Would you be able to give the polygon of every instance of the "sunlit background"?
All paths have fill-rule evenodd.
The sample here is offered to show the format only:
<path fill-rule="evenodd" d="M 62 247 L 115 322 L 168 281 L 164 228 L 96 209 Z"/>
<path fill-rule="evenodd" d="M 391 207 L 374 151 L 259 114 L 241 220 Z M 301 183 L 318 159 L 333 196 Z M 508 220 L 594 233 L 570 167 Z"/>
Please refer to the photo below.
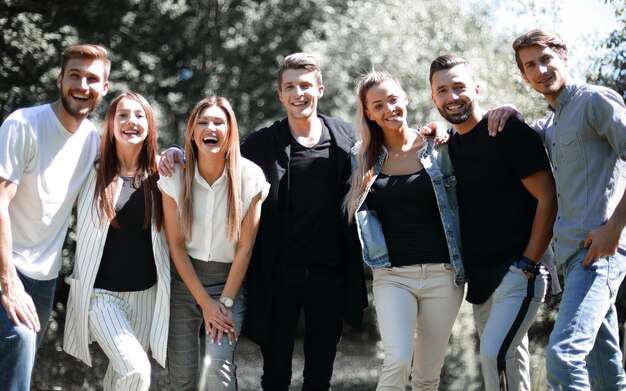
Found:
<path fill-rule="evenodd" d="M 447 52 L 467 58 L 480 78 L 484 108 L 506 103 L 516 104 L 529 121 L 543 117 L 546 105 L 542 98 L 523 83 L 517 70 L 511 45 L 515 37 L 532 28 L 541 28 L 559 33 L 568 43 L 570 75 L 577 82 L 590 82 L 610 86 L 625 96 L 625 48 L 626 6 L 623 0 L 518 0 L 417 0 L 105 0 L 3 0 L 0 6 L 0 120 L 19 107 L 53 101 L 58 95 L 54 81 L 59 70 L 58 57 L 63 47 L 80 42 L 100 43 L 108 47 L 112 61 L 111 92 L 92 117 L 98 124 L 108 102 L 121 91 L 134 90 L 146 95 L 158 114 L 160 146 L 182 141 L 185 121 L 193 105 L 206 94 L 219 93 L 232 100 L 243 135 L 285 116 L 276 95 L 275 83 L 278 61 L 296 51 L 308 51 L 322 59 L 325 90 L 319 111 L 353 121 L 356 110 L 353 90 L 357 76 L 371 69 L 391 71 L 401 79 L 410 99 L 410 123 L 414 126 L 440 118 L 431 101 L 427 69 L 434 58 Z M 34 389 L 100 390 L 105 360 L 97 348 L 94 368 L 89 368 L 63 353 L 61 347 L 66 287 L 60 279 L 57 294 L 57 305 L 46 339 L 38 355 Z M 334 390 L 374 390 L 383 354 L 370 308 L 364 330 L 347 330 L 337 355 Z M 442 377 L 442 390 L 480 390 L 482 386 L 476 352 L 476 341 L 469 309 L 464 305 L 455 327 Z M 545 390 L 543 351 L 553 321 L 558 299 L 550 298 L 531 332 L 533 389 Z M 258 350 L 243 338 L 238 349 L 240 390 L 257 390 L 261 364 Z M 153 390 L 165 389 L 166 372 L 154 363 Z M 72 268 L 73 237 L 70 233 L 65 250 L 64 274 Z M 296 351 L 294 377 L 302 370 L 302 356 Z"/>

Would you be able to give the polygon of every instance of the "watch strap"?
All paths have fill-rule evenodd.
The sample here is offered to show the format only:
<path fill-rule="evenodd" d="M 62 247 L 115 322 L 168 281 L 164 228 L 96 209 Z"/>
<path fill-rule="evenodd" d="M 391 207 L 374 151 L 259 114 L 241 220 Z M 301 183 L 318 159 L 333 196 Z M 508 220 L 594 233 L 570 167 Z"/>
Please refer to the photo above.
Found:
<path fill-rule="evenodd" d="M 528 273 L 535 274 L 536 271 L 540 264 L 539 262 L 536 262 L 529 258 L 524 256 L 522 256 L 520 260 L 517 263 L 517 267 L 523 271 L 524 273 Z"/>

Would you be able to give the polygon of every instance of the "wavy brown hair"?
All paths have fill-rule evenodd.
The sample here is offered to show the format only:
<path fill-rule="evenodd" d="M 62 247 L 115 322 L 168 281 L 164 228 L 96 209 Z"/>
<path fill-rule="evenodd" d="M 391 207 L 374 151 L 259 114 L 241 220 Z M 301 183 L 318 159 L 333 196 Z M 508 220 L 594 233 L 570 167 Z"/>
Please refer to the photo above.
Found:
<path fill-rule="evenodd" d="M 187 161 L 186 168 L 183 169 L 183 184 L 181 194 L 181 202 L 179 209 L 182 231 L 186 237 L 191 238 L 193 217 L 192 208 L 192 189 L 198 157 L 198 150 L 193 137 L 194 131 L 199 117 L 205 109 L 216 106 L 223 110 L 226 116 L 228 129 L 224 144 L 225 150 L 225 168 L 227 173 L 228 187 L 227 220 L 227 236 L 232 242 L 239 239 L 242 215 L 241 188 L 241 180 L 239 169 L 240 150 L 239 145 L 239 131 L 235 115 L 230 102 L 224 97 L 213 95 L 200 100 L 193 109 L 188 120 L 185 136 L 185 154 Z"/>
<path fill-rule="evenodd" d="M 350 189 L 346 195 L 343 202 L 343 207 L 347 214 L 350 221 L 352 221 L 360 197 L 366 190 L 369 183 L 372 179 L 374 174 L 374 167 L 379 157 L 383 144 L 383 132 L 381 127 L 374 121 L 369 119 L 367 115 L 367 104 L 366 100 L 367 92 L 372 88 L 388 80 L 392 80 L 402 89 L 399 80 L 390 74 L 385 72 L 377 72 L 373 71 L 361 77 L 355 90 L 357 95 L 358 109 L 356 128 L 357 139 L 361 143 L 356 156 L 357 166 L 354 170 L 350 178 Z"/>
<path fill-rule="evenodd" d="M 75 58 L 94 60 L 101 60 L 104 65 L 104 81 L 106 81 L 110 72 L 111 62 L 108 57 L 107 50 L 102 45 L 92 44 L 80 44 L 69 47 L 61 53 L 61 69 L 60 74 L 63 75 L 68 61 Z"/>
<path fill-rule="evenodd" d="M 115 218 L 116 214 L 114 200 L 118 184 L 119 162 L 114 134 L 114 120 L 119 102 L 124 98 L 133 100 L 139 103 L 144 111 L 148 122 L 147 137 L 143 142 L 139 156 L 139 168 L 132 180 L 133 187 L 137 188 L 142 187 L 144 195 L 145 205 L 143 229 L 148 229 L 152 216 L 159 231 L 161 229 L 163 217 L 161 195 L 157 185 L 159 177 L 157 169 L 157 134 L 156 124 L 151 106 L 143 96 L 134 92 L 125 92 L 114 99 L 109 106 L 105 114 L 103 131 L 99 154 L 99 160 L 97 168 L 97 176 L 94 200 L 101 218 L 106 216 L 114 227 L 120 228 Z"/>
<path fill-rule="evenodd" d="M 559 35 L 538 29 L 534 29 L 527 32 L 516 38 L 512 45 L 515 52 L 515 57 L 517 65 L 521 72 L 524 74 L 524 70 L 519 53 L 520 49 L 536 45 L 545 48 L 550 48 L 562 58 L 566 56 L 568 52 L 566 44 Z"/>

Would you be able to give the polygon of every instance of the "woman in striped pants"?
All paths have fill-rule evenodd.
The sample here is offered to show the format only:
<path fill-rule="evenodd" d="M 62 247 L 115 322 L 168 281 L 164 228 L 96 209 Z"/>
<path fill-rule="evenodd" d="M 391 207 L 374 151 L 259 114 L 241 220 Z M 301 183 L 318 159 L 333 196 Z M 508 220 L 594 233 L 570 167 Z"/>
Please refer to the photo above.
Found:
<path fill-rule="evenodd" d="M 73 273 L 67 279 L 70 286 L 63 350 L 92 366 L 89 348 L 90 341 L 96 341 L 110 360 L 103 382 L 103 390 L 149 390 L 152 368 L 146 351 L 151 348 L 153 356 L 159 364 L 165 366 L 169 316 L 170 276 L 169 257 L 162 222 L 163 216 L 160 192 L 156 184 L 158 179 L 156 126 L 152 110 L 146 99 L 137 93 L 127 92 L 114 99 L 106 112 L 98 162 L 94 166 L 79 195 L 77 225 L 77 248 Z"/>

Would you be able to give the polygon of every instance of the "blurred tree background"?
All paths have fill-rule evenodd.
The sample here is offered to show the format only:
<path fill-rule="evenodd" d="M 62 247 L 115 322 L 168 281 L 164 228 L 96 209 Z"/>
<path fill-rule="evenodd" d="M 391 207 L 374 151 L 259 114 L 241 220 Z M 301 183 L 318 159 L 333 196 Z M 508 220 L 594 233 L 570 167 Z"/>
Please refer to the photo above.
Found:
<path fill-rule="evenodd" d="M 618 23 L 622 27 L 613 31 L 603 46 L 606 50 L 606 55 L 596 61 L 596 67 L 592 69 L 589 75 L 590 79 L 600 84 L 609 86 L 622 94 L 622 98 L 626 99 L 626 27 L 626 2 L 623 0 L 605 0 L 614 7 Z"/>
<path fill-rule="evenodd" d="M 481 83 L 483 105 L 486 109 L 502 103 L 514 103 L 530 121 L 545 116 L 545 102 L 521 81 L 510 43 L 520 33 L 535 26 L 557 31 L 567 0 L 558 0 L 548 3 L 535 0 L 512 2 L 501 0 L 478 1 L 402 0 L 98 0 L 3 0 L 0 7 L 0 121 L 17 108 L 56 100 L 58 96 L 55 80 L 59 70 L 59 54 L 64 47 L 81 42 L 101 43 L 108 48 L 112 62 L 110 93 L 92 117 L 99 123 L 107 103 L 120 92 L 134 89 L 147 97 L 157 112 L 160 146 L 182 141 L 186 119 L 193 105 L 204 96 L 215 92 L 231 99 L 243 135 L 285 116 L 276 95 L 275 81 L 278 64 L 283 57 L 298 50 L 316 54 L 322 61 L 326 93 L 320 104 L 320 111 L 351 121 L 357 109 L 353 92 L 357 76 L 372 69 L 390 71 L 401 79 L 410 99 L 409 123 L 416 125 L 440 119 L 431 102 L 428 71 L 431 60 L 445 52 L 459 55 L 470 61 Z M 33 389 L 99 389 L 106 361 L 96 348 L 95 369 L 91 369 L 61 352 L 66 286 L 60 278 L 55 312 L 44 344 L 39 353 Z M 569 69 L 591 81 L 612 87 L 624 95 L 626 88 L 626 6 L 623 0 L 605 0 L 616 12 L 618 26 L 602 45 L 585 47 L 585 54 L 578 59 L 585 66 Z M 335 389 L 373 389 L 382 357 L 371 308 L 365 330 L 348 330 L 336 366 L 353 365 L 351 369 L 336 372 L 335 379 L 343 381 Z M 441 390 L 482 389 L 473 328 L 469 306 L 464 306 L 455 328 L 443 374 Z M 543 350 L 554 319 L 558 298 L 550 298 L 531 332 L 533 379 L 536 389 L 544 388 Z M 248 373 L 252 380 L 240 387 L 245 390 L 258 388 L 259 352 L 244 346 L 240 350 L 240 375 Z M 73 233 L 67 237 L 63 275 L 72 268 Z M 155 370 L 154 390 L 164 388 L 164 370 Z M 518 22 L 524 18 L 534 22 L 521 28 Z M 584 52 L 570 46 L 570 57 Z M 367 359 L 357 359 L 362 353 Z"/>

